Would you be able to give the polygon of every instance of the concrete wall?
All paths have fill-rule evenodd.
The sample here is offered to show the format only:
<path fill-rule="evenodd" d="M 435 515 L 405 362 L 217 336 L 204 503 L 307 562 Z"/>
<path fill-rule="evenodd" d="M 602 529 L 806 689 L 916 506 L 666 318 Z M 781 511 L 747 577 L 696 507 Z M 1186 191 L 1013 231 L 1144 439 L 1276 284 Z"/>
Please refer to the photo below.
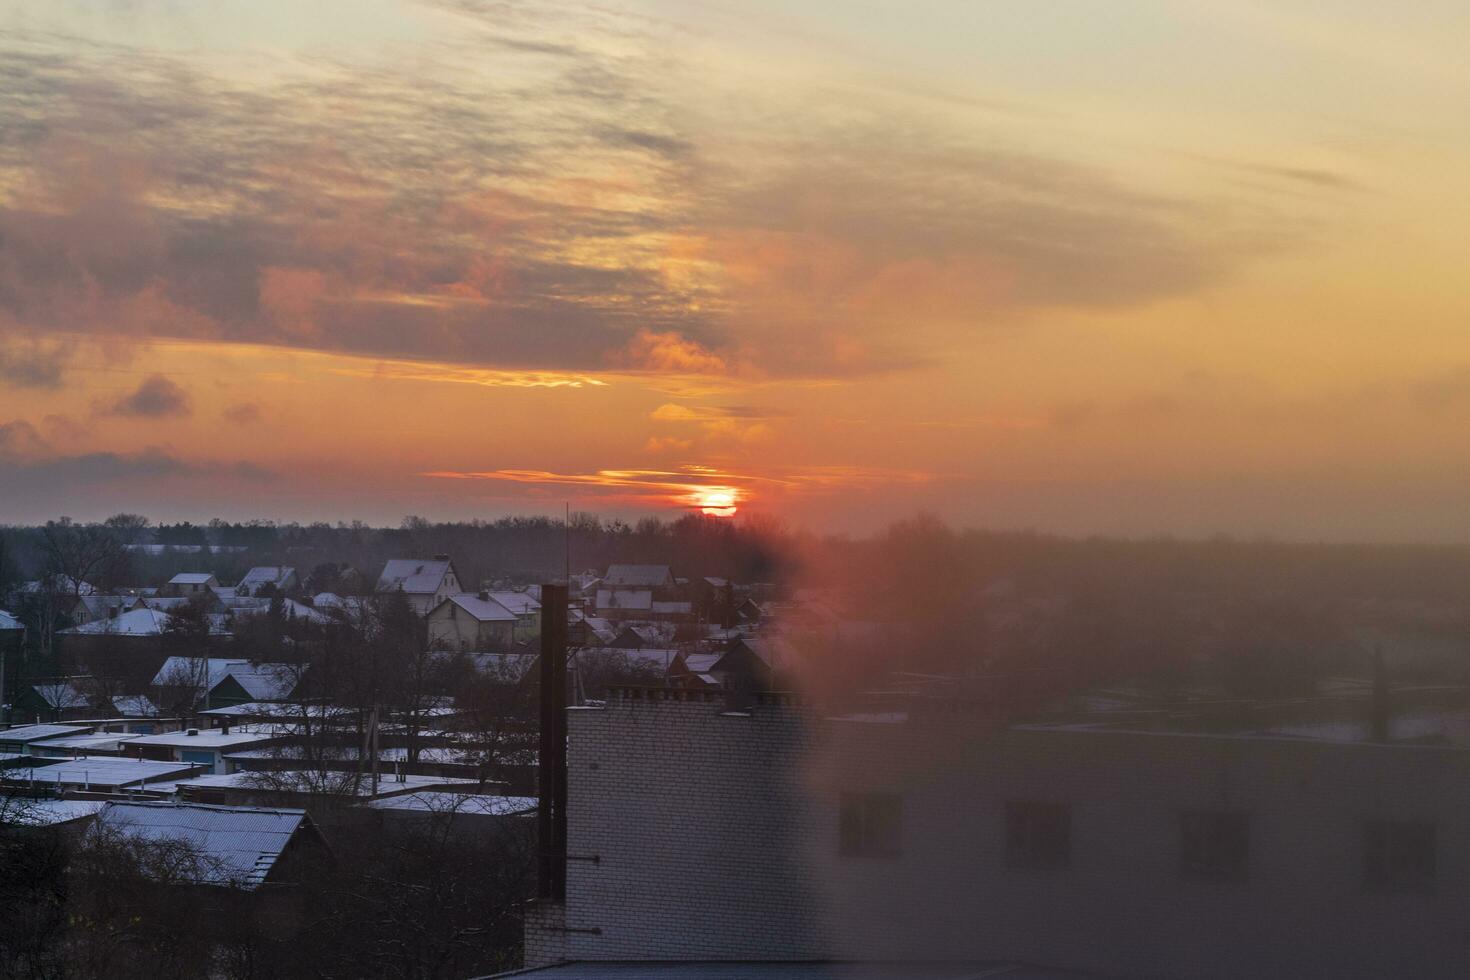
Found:
<path fill-rule="evenodd" d="M 768 699 L 745 716 L 724 713 L 722 702 L 691 691 L 678 700 L 618 700 L 601 709 L 572 709 L 569 725 L 569 871 L 567 908 L 542 910 L 527 923 L 528 964 L 564 958 L 732 958 L 1015 959 L 1144 977 L 1459 977 L 1470 975 L 1470 753 L 1453 749 L 1309 743 L 1289 740 L 1048 730 L 989 730 L 983 719 L 950 714 L 900 724 L 818 721 L 803 707 Z M 1423 821 L 1436 825 L 1438 862 L 1435 894 L 1372 895 L 1363 889 L 1363 824 L 1376 819 Z M 1180 812 L 1194 809 L 1244 811 L 1251 823 L 1249 877 L 1238 884 L 1188 880 L 1179 875 Z M 1004 811 L 1009 800 L 1056 801 L 1072 806 L 1072 861 L 1067 871 L 1019 871 L 1006 868 Z M 891 791 L 903 796 L 902 851 L 897 859 L 840 857 L 837 840 L 840 793 Z"/>

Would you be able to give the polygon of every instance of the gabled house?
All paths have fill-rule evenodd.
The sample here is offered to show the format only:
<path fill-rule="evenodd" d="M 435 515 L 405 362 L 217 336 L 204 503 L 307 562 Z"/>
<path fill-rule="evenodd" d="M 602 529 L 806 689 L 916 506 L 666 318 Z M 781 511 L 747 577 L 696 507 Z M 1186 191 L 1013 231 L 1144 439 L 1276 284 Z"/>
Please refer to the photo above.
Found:
<path fill-rule="evenodd" d="M 499 603 L 517 616 L 515 635 L 516 642 L 523 642 L 539 635 L 541 623 L 541 604 L 537 598 L 528 592 L 491 590 L 487 593 L 491 599 Z"/>
<path fill-rule="evenodd" d="M 160 591 L 161 596 L 186 597 L 210 593 L 220 585 L 214 574 L 205 572 L 181 572 L 170 579 Z"/>
<path fill-rule="evenodd" d="M 423 616 L 449 596 L 463 594 L 459 577 L 447 555 L 439 555 L 430 560 L 396 559 L 387 561 L 374 590 L 379 594 L 402 592 L 416 613 Z"/>
<path fill-rule="evenodd" d="M 299 591 L 299 579 L 295 568 L 286 566 L 258 566 L 250 569 L 235 587 L 235 595 L 239 597 L 251 597 L 265 595 L 284 595 Z"/>
<path fill-rule="evenodd" d="M 184 843 L 199 858 L 194 884 L 237 888 L 249 891 L 300 880 L 314 861 L 329 856 L 327 844 L 305 810 L 217 806 L 194 803 L 109 801 L 97 812 L 95 827 L 144 844 Z"/>
<path fill-rule="evenodd" d="M 154 677 L 151 685 L 158 693 L 159 704 L 169 705 L 170 710 L 193 711 L 257 701 L 281 701 L 290 697 L 299 681 L 301 668 L 288 664 L 252 664 L 249 660 L 173 656 L 167 659 Z"/>
<path fill-rule="evenodd" d="M 601 589 L 665 589 L 672 588 L 677 584 L 668 565 L 613 564 L 609 567 L 600 584 Z"/>
<path fill-rule="evenodd" d="M 17 694 L 11 709 L 11 718 L 31 719 L 39 723 L 57 723 L 89 718 L 98 714 L 92 693 L 88 690 L 90 678 L 74 677 L 34 683 Z"/>
<path fill-rule="evenodd" d="M 497 601 L 487 591 L 476 594 L 451 595 L 433 607 L 427 615 L 429 642 L 443 649 L 465 651 L 489 651 L 504 650 L 513 645 L 518 618 L 516 614 Z"/>
<path fill-rule="evenodd" d="M 136 596 L 118 595 L 86 595 L 78 597 L 68 612 L 68 616 L 74 625 L 84 625 L 91 622 L 115 618 L 119 615 L 140 608 L 144 605 L 142 599 Z"/>

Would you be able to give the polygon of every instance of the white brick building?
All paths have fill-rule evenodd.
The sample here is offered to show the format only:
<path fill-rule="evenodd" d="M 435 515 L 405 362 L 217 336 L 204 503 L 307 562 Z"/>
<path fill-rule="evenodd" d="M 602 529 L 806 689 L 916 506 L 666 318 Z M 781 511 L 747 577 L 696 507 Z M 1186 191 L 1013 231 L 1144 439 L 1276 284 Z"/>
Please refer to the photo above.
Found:
<path fill-rule="evenodd" d="M 823 720 L 781 695 L 764 697 L 749 713 L 728 713 L 717 696 L 671 690 L 569 711 L 569 862 L 566 906 L 543 906 L 527 924 L 527 965 L 574 959 L 690 959 L 1014 960 L 1125 975 L 1192 978 L 1459 977 L 1470 975 L 1470 752 L 1447 748 L 1336 744 L 1282 739 L 991 727 L 958 711 Z"/>

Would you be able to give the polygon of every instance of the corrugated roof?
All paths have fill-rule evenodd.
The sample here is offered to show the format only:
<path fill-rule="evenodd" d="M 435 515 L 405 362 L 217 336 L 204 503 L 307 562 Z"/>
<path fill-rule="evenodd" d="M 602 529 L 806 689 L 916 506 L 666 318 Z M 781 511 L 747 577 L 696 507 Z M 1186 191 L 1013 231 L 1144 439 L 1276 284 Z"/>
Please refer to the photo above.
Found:
<path fill-rule="evenodd" d="M 178 841 L 190 846 L 200 857 L 199 881 L 206 884 L 234 885 L 251 890 L 263 884 L 293 836 L 307 823 L 305 810 L 215 806 L 168 802 L 108 802 L 97 814 L 98 826 L 140 840 L 160 843 Z"/>
<path fill-rule="evenodd" d="M 374 800 L 362 805 L 375 809 L 480 816 L 510 816 L 534 813 L 538 802 L 535 797 L 511 797 L 425 791 Z"/>
<path fill-rule="evenodd" d="M 171 777 L 180 778 L 200 768 L 191 764 L 120 758 L 94 758 L 66 760 L 25 770 L 7 769 L 0 778 L 9 783 L 111 787 L 123 787 L 140 784 L 145 780 L 159 780 Z"/>

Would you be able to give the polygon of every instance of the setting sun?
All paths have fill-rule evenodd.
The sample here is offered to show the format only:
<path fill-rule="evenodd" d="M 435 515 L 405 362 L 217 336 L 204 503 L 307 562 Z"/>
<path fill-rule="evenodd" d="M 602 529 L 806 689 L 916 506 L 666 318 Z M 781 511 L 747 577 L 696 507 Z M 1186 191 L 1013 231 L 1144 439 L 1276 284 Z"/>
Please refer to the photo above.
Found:
<path fill-rule="evenodd" d="M 699 491 L 698 498 L 702 513 L 708 516 L 723 517 L 733 517 L 737 512 L 735 491 L 727 488 L 710 488 Z"/>

